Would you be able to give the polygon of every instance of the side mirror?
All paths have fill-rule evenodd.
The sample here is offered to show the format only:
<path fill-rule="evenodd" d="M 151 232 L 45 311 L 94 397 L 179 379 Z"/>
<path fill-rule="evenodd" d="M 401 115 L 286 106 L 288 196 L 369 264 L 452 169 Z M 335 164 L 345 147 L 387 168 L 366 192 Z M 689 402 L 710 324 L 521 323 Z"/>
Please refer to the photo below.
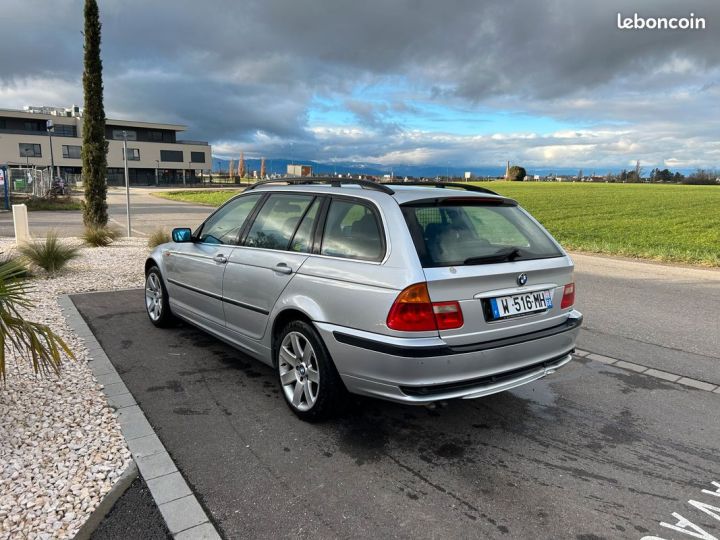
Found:
<path fill-rule="evenodd" d="M 192 232 L 190 228 L 174 228 L 171 233 L 172 241 L 178 243 L 186 243 L 192 241 Z"/>

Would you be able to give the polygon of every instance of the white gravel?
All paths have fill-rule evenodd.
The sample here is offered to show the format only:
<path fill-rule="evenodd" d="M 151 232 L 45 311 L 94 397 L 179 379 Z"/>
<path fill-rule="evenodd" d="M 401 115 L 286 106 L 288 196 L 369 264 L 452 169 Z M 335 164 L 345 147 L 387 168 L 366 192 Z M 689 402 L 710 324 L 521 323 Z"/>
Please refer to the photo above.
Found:
<path fill-rule="evenodd" d="M 77 361 L 64 361 L 60 377 L 36 378 L 25 362 L 16 362 L 11 352 L 7 360 L 7 380 L 4 386 L 0 382 L 0 539 L 31 538 L 72 538 L 130 463 L 131 458 L 116 419 L 87 364 L 87 353 L 83 342 L 67 326 L 57 303 L 58 295 L 92 291 L 143 287 L 143 262 L 149 251 L 145 239 L 122 239 L 105 248 L 83 248 L 81 257 L 71 262 L 61 273 L 49 278 L 37 269 L 31 298 L 35 306 L 27 315 L 28 319 L 47 324 L 63 337 L 77 356 Z M 0 239 L 0 251 L 7 252 L 14 248 L 14 239 Z M 75 239 L 64 239 L 69 242 L 80 243 Z"/>

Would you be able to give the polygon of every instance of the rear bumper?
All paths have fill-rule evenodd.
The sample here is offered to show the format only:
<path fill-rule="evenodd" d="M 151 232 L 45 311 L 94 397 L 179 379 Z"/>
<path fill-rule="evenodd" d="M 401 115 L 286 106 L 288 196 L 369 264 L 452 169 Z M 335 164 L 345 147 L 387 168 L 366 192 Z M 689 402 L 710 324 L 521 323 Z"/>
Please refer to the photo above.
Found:
<path fill-rule="evenodd" d="M 316 324 L 343 380 L 350 392 L 401 402 L 418 404 L 447 399 L 480 397 L 522 385 L 542 377 L 569 362 L 582 321 L 582 314 L 573 310 L 562 324 L 550 328 L 513 337 L 460 346 L 450 346 L 439 338 L 397 338 L 353 330 L 324 323 Z"/>

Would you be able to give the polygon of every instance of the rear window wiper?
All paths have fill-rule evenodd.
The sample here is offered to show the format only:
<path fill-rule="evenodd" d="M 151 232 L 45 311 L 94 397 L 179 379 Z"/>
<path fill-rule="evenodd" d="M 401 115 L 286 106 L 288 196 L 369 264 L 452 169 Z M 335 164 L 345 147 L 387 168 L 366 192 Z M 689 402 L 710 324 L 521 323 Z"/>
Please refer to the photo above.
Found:
<path fill-rule="evenodd" d="M 501 250 L 489 255 L 473 257 L 466 259 L 463 264 L 466 265 L 487 264 L 512 261 L 519 257 L 522 252 L 516 247 Z"/>

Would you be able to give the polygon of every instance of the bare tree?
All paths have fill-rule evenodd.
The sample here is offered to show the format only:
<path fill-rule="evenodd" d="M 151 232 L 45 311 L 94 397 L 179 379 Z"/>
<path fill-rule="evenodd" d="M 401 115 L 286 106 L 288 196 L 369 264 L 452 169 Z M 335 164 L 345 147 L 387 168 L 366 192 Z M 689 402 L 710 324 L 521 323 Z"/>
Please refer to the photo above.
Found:
<path fill-rule="evenodd" d="M 265 157 L 261 158 L 260 171 L 260 178 L 263 179 L 266 177 L 266 168 Z"/>
<path fill-rule="evenodd" d="M 244 154 L 242 151 L 240 157 L 238 164 L 238 172 L 239 180 L 240 180 L 246 177 L 246 167 L 244 158 Z"/>
<path fill-rule="evenodd" d="M 228 172 L 228 176 L 231 181 L 234 179 L 234 161 L 232 158 L 229 162 Z"/>

